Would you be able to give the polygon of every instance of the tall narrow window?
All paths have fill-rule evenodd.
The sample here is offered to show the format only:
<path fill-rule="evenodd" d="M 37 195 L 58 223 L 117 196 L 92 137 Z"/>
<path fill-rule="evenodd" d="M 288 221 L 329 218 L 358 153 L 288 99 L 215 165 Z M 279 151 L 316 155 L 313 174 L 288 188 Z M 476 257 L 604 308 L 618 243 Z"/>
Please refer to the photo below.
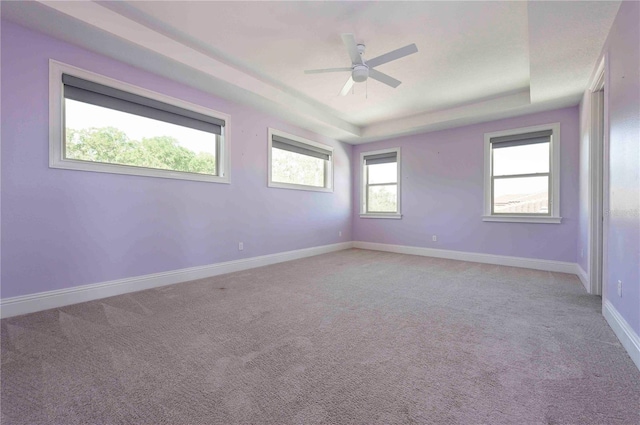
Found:
<path fill-rule="evenodd" d="M 319 191 L 332 191 L 332 177 L 333 151 L 332 147 L 273 129 L 269 129 L 269 171 L 268 186 L 280 188 Z"/>
<path fill-rule="evenodd" d="M 225 119 L 208 114 L 205 109 L 99 76 L 74 70 L 65 71 L 60 63 L 55 65 L 51 76 L 57 80 L 61 92 L 52 94 L 57 99 L 55 105 L 59 105 L 62 124 L 60 142 L 52 145 L 51 167 L 57 168 L 193 180 L 227 182 L 225 155 Z"/>
<path fill-rule="evenodd" d="M 368 218 L 400 218 L 400 185 L 399 148 L 363 153 L 362 156 L 362 198 L 361 217 Z"/>
<path fill-rule="evenodd" d="M 507 221 L 520 221 L 540 219 L 552 222 L 558 218 L 557 199 L 558 188 L 555 180 L 559 177 L 554 170 L 554 164 L 558 162 L 554 155 L 554 141 L 560 130 L 553 125 L 552 128 L 523 129 L 489 135 L 486 140 L 489 178 L 487 190 L 488 200 L 487 217 L 498 220 L 503 218 Z"/>

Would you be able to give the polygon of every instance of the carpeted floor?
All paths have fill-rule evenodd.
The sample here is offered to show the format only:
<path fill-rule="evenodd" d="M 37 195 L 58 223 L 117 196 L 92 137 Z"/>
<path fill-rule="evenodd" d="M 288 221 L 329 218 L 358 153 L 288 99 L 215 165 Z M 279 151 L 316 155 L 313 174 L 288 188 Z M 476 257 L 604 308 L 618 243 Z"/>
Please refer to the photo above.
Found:
<path fill-rule="evenodd" d="M 640 424 L 640 373 L 600 314 L 601 298 L 588 296 L 574 275 L 354 249 L 137 293 L 2 320 L 1 424 L 510 424 Z"/>

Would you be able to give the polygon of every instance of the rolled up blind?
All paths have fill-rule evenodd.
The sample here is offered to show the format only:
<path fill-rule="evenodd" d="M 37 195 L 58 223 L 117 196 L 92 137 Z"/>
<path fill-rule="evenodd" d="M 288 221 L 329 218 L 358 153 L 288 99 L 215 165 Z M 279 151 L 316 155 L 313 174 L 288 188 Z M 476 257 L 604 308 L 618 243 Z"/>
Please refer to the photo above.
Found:
<path fill-rule="evenodd" d="M 369 155 L 365 155 L 364 160 L 366 165 L 370 165 L 390 163 L 397 162 L 397 152 L 391 152 L 387 153 Z"/>
<path fill-rule="evenodd" d="M 272 137 L 272 147 L 283 150 L 296 153 L 326 160 L 330 159 L 332 152 L 328 150 L 309 145 L 274 134 Z"/>
<path fill-rule="evenodd" d="M 493 148 L 500 148 L 518 146 L 541 143 L 549 143 L 552 134 L 552 130 L 543 130 L 545 131 L 540 131 L 522 134 L 496 137 L 490 139 Z"/>
<path fill-rule="evenodd" d="M 220 119 L 131 93 L 69 75 L 64 73 L 61 78 L 64 85 L 64 94 L 65 98 L 137 115 L 199 130 L 221 135 L 222 129 L 225 125 L 225 121 Z"/>

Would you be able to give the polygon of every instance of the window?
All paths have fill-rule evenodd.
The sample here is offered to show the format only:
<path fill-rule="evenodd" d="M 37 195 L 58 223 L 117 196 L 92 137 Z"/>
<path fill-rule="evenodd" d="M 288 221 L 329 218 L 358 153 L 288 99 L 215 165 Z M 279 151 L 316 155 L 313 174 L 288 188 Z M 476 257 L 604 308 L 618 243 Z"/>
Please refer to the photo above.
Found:
<path fill-rule="evenodd" d="M 361 218 L 390 218 L 397 219 L 401 218 L 400 209 L 400 148 L 396 148 L 369 152 L 361 153 L 362 175 Z"/>
<path fill-rule="evenodd" d="M 50 70 L 51 84 L 51 109 L 50 167 L 55 168 L 215 182 L 228 183 L 226 136 L 227 116 L 223 117 L 217 112 L 52 61 Z"/>
<path fill-rule="evenodd" d="M 269 128 L 268 137 L 268 186 L 279 188 L 319 191 L 329 192 L 333 191 L 333 148 L 329 146 Z"/>
<path fill-rule="evenodd" d="M 485 134 L 485 210 L 484 221 L 534 222 L 544 223 L 560 223 L 559 208 L 559 144 L 560 136 L 559 123 Z"/>

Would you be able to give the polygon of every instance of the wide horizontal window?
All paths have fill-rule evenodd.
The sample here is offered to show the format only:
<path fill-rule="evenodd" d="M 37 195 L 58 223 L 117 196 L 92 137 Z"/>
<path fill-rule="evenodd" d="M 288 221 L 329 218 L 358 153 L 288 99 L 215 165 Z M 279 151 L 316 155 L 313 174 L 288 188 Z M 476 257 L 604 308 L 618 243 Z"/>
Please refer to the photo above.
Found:
<path fill-rule="evenodd" d="M 51 167 L 91 171 L 217 182 L 228 182 L 225 130 L 227 121 L 208 112 L 215 112 L 179 101 L 122 83 L 115 83 L 111 80 L 93 74 L 80 76 L 65 72 L 63 64 L 52 67 L 52 79 L 59 79 L 55 85 L 60 84 L 60 90 L 50 94 L 59 97 L 61 132 L 59 139 L 51 142 Z"/>
<path fill-rule="evenodd" d="M 328 146 L 269 128 L 269 176 L 268 183 L 269 187 L 309 190 L 328 191 L 332 190 L 333 147 Z"/>
<path fill-rule="evenodd" d="M 387 150 L 363 153 L 361 157 L 362 165 L 362 196 L 361 217 L 388 218 L 400 218 L 400 198 L 399 159 L 399 149 L 390 149 Z"/>
<path fill-rule="evenodd" d="M 553 166 L 558 162 L 556 145 L 559 134 L 559 126 L 552 125 L 533 128 L 513 130 L 486 135 L 486 169 L 489 174 L 485 184 L 485 191 L 488 204 L 485 218 L 492 218 L 496 220 L 503 218 L 507 221 L 520 221 L 528 219 L 551 222 L 559 222 L 558 211 L 558 173 Z"/>

